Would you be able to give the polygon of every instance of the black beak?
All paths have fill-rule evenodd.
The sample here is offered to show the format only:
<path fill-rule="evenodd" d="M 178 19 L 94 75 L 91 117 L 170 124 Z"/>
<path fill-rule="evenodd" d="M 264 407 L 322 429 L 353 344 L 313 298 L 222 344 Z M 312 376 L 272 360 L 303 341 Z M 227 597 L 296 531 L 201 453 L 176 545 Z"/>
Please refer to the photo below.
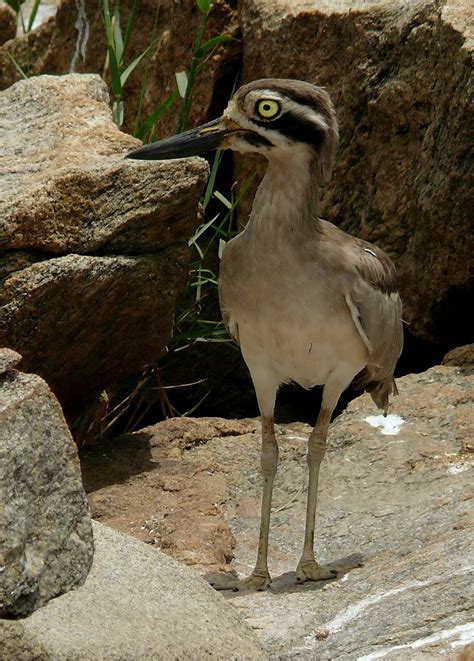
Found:
<path fill-rule="evenodd" d="M 230 134 L 244 130 L 236 123 L 222 117 L 185 132 L 142 147 L 127 154 L 125 158 L 145 160 L 164 160 L 194 156 L 198 156 L 204 153 L 220 148 L 226 148 L 225 140 Z"/>

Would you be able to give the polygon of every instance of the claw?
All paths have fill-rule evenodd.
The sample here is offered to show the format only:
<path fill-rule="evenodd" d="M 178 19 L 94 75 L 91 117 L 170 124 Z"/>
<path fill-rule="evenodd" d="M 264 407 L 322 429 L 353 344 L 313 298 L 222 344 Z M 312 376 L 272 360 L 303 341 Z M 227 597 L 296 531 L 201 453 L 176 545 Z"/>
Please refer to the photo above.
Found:
<path fill-rule="evenodd" d="M 301 584 L 307 581 L 315 581 L 333 579 L 337 576 L 337 571 L 323 566 L 318 565 L 315 561 L 312 562 L 300 563 L 297 568 L 297 583 Z"/>
<path fill-rule="evenodd" d="M 217 577 L 210 581 L 210 585 L 217 590 L 231 590 L 234 592 L 238 592 L 242 590 L 257 591 L 265 591 L 271 585 L 271 579 L 269 575 L 261 575 L 251 574 L 248 578 L 240 579 L 229 579 L 227 576 Z"/>

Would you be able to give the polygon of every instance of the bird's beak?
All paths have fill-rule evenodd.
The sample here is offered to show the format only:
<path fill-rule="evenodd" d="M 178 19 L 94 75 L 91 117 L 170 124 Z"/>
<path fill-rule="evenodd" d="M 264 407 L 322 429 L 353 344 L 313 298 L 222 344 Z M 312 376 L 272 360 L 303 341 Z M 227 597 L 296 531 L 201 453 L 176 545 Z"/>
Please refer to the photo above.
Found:
<path fill-rule="evenodd" d="M 142 147 L 127 154 L 126 158 L 146 160 L 166 160 L 200 155 L 219 148 L 226 148 L 226 137 L 243 129 L 238 123 L 225 117 L 221 117 L 208 123 L 182 133 Z"/>

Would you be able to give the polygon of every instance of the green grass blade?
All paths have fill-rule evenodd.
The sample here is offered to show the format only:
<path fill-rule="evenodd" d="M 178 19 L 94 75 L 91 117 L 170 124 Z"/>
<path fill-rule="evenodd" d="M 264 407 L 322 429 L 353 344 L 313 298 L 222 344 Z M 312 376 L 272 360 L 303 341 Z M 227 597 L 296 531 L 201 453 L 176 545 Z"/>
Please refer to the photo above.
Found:
<path fill-rule="evenodd" d="M 124 48 L 124 53 L 128 46 L 131 37 L 135 29 L 137 17 L 140 9 L 140 0 L 134 0 L 132 6 L 126 28 L 125 33 L 123 40 Z"/>
<path fill-rule="evenodd" d="M 19 0 L 6 0 L 6 3 L 17 13 L 19 13 L 20 9 L 20 4 L 21 4 Z"/>
<path fill-rule="evenodd" d="M 215 153 L 213 162 L 204 197 L 202 202 L 204 210 L 206 209 L 212 196 L 214 190 L 217 173 L 219 167 L 222 159 L 223 154 L 222 150 L 217 150 Z"/>
<path fill-rule="evenodd" d="M 113 114 L 114 120 L 116 124 L 119 128 L 122 126 L 124 117 L 124 104 L 122 100 L 118 100 L 113 102 Z"/>
<path fill-rule="evenodd" d="M 108 48 L 115 50 L 115 47 L 110 10 L 109 0 L 103 0 L 103 14 L 104 26 L 106 34 L 106 39 Z"/>
<path fill-rule="evenodd" d="M 200 48 L 196 50 L 195 56 L 200 59 L 207 53 L 219 45 L 234 39 L 232 36 L 227 34 L 223 34 L 210 39 L 203 44 Z"/>
<path fill-rule="evenodd" d="M 214 193 L 214 197 L 217 199 L 225 206 L 230 210 L 233 208 L 233 204 L 221 193 L 217 190 L 215 190 Z"/>
<path fill-rule="evenodd" d="M 19 64 L 11 54 L 7 50 L 7 53 L 6 53 L 8 57 L 11 61 L 13 65 L 23 79 L 28 79 L 29 77 L 24 71 Z"/>
<path fill-rule="evenodd" d="M 154 125 L 168 110 L 179 98 L 179 94 L 177 90 L 171 94 L 147 119 L 139 128 L 135 133 L 135 137 L 143 140 L 146 134 L 152 129 Z"/>
<path fill-rule="evenodd" d="M 123 88 L 129 76 L 140 63 L 146 55 L 150 52 L 151 46 L 149 46 L 145 51 L 134 59 L 126 68 L 121 74 L 120 77 L 121 87 Z"/>
<path fill-rule="evenodd" d="M 112 91 L 115 96 L 120 97 L 122 93 L 122 89 L 120 69 L 118 62 L 116 58 L 115 51 L 109 47 L 109 62 L 111 78 Z"/>
<path fill-rule="evenodd" d="M 31 11 L 27 27 L 27 32 L 30 32 L 32 28 L 37 15 L 38 10 L 41 2 L 41 0 L 35 0 L 35 1 L 31 10 Z"/>
<path fill-rule="evenodd" d="M 210 10 L 211 6 L 211 4 L 210 0 L 196 0 L 196 4 L 201 12 L 205 14 L 208 14 Z"/>
<path fill-rule="evenodd" d="M 115 50 L 116 59 L 121 69 L 123 65 L 124 51 L 124 46 L 121 28 L 120 19 L 120 9 L 118 1 L 115 6 L 112 24 L 114 38 Z"/>

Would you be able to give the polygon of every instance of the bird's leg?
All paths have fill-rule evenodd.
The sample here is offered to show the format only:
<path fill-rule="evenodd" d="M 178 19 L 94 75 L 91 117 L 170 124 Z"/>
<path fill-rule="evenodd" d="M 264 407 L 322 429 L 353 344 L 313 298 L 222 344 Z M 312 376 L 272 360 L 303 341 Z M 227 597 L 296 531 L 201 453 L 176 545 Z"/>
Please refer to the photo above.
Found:
<path fill-rule="evenodd" d="M 308 580 L 322 580 L 336 577 L 337 572 L 321 566 L 316 561 L 314 555 L 314 542 L 315 520 L 320 465 L 325 453 L 328 428 L 335 404 L 330 406 L 323 395 L 323 403 L 315 426 L 309 438 L 307 460 L 309 472 L 306 519 L 303 553 L 297 567 L 297 582 L 302 583 Z"/>
<path fill-rule="evenodd" d="M 277 468 L 279 452 L 274 430 L 273 419 L 262 417 L 262 437 L 261 460 L 261 467 L 263 478 L 263 491 L 261 509 L 261 516 L 259 541 L 256 565 L 250 578 L 254 578 L 263 580 L 262 587 L 257 587 L 257 589 L 266 589 L 269 585 L 271 581 L 267 565 L 268 545 L 271 505 L 274 480 Z"/>
<path fill-rule="evenodd" d="M 262 591 L 268 588 L 271 582 L 267 561 L 268 543 L 270 520 L 270 515 L 274 478 L 276 473 L 279 453 L 274 431 L 273 418 L 262 416 L 262 432 L 261 465 L 263 477 L 263 490 L 259 541 L 257 557 L 255 568 L 249 577 L 244 579 L 213 581 L 212 585 L 217 589 L 231 589 L 235 590 L 248 589 Z"/>

